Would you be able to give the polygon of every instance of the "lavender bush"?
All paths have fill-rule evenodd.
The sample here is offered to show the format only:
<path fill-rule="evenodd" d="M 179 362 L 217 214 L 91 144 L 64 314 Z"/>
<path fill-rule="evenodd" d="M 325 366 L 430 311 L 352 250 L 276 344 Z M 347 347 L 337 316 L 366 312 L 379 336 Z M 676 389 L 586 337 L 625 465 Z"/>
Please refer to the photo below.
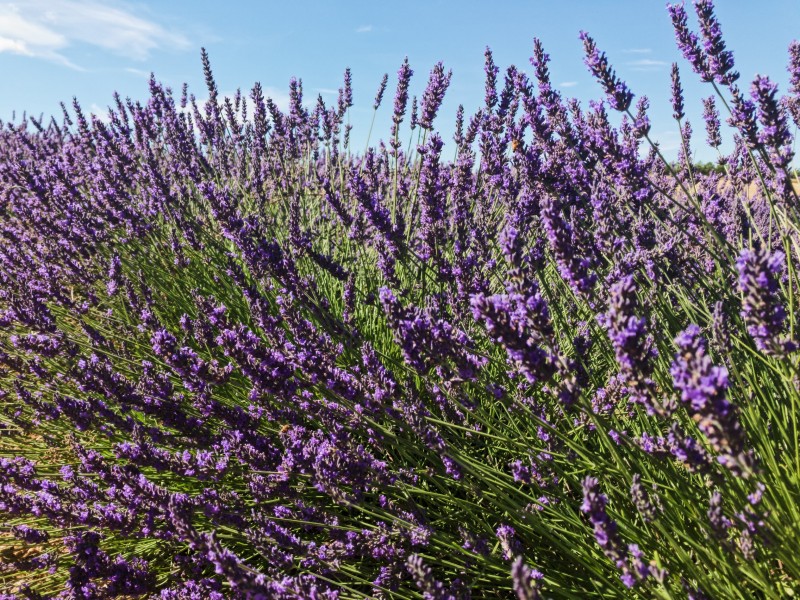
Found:
<path fill-rule="evenodd" d="M 453 161 L 434 125 L 452 74 L 439 62 L 419 99 L 410 96 L 411 65 L 400 65 L 394 90 L 382 79 L 373 106 L 394 93 L 389 139 L 358 153 L 351 150 L 347 112 L 353 101 L 349 69 L 336 104 L 305 100 L 301 81 L 291 80 L 289 108 L 282 112 L 257 83 L 249 94 L 219 95 L 206 52 L 201 55 L 209 100 L 174 93 L 152 77 L 147 103 L 116 98 L 106 120 L 84 113 L 77 101 L 49 124 L 30 118 L 2 125 L 0 136 L 0 598 L 522 598 L 784 598 L 800 592 L 800 461 L 797 314 L 800 216 L 790 123 L 800 124 L 800 45 L 789 48 L 791 89 L 783 98 L 767 77 L 742 84 L 709 0 L 696 1 L 697 33 L 682 4 L 669 7 L 680 51 L 714 96 L 702 99 L 708 143 L 720 150 L 722 119 L 730 125 L 735 145 L 714 170 L 695 170 L 679 65 L 666 83 L 684 144 L 678 162 L 669 164 L 649 136 L 648 105 L 615 74 L 596 40 L 582 32 L 587 64 L 606 97 L 585 107 L 553 88 L 544 47 L 535 40 L 530 72 L 510 66 L 503 75 L 486 50 L 486 103 L 471 117 L 459 108 Z"/>

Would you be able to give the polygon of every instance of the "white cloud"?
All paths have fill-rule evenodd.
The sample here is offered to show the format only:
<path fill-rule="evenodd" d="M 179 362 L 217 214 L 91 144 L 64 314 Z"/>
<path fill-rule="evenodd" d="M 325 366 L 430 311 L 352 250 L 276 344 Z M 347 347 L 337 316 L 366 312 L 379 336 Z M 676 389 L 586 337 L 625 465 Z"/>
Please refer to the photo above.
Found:
<path fill-rule="evenodd" d="M 145 70 L 134 68 L 125 68 L 124 70 L 129 73 L 138 77 L 149 79 L 151 74 L 150 72 Z"/>
<path fill-rule="evenodd" d="M 627 63 L 628 66 L 637 71 L 656 71 L 668 65 L 668 63 L 664 61 L 649 59 L 641 59 L 633 61 Z"/>
<path fill-rule="evenodd" d="M 578 85 L 578 81 L 566 81 L 561 83 L 557 85 L 559 85 L 559 87 L 568 88 L 574 87 Z"/>
<path fill-rule="evenodd" d="M 110 123 L 110 116 L 108 107 L 103 107 L 93 102 L 89 108 L 89 113 L 97 117 L 101 122 L 106 123 Z"/>
<path fill-rule="evenodd" d="M 649 54 L 653 51 L 652 50 L 651 48 L 630 48 L 632 49 L 627 49 L 623 50 L 623 53 L 632 54 Z"/>
<path fill-rule="evenodd" d="M 316 91 L 321 94 L 326 95 L 338 95 L 338 90 L 329 88 L 315 88 L 315 92 Z"/>
<path fill-rule="evenodd" d="M 367 33 L 372 31 L 374 26 L 370 25 L 362 25 L 355 30 L 356 33 Z"/>
<path fill-rule="evenodd" d="M 73 45 L 82 43 L 91 45 L 129 59 L 140 60 L 146 59 L 152 51 L 163 47 L 186 48 L 190 42 L 180 33 L 166 29 L 157 23 L 134 13 L 129 7 L 116 1 L 86 0 L 25 0 L 21 2 L 0 2 L 0 51 L 49 60 L 74 68 L 80 68 L 65 56 L 65 51 Z"/>

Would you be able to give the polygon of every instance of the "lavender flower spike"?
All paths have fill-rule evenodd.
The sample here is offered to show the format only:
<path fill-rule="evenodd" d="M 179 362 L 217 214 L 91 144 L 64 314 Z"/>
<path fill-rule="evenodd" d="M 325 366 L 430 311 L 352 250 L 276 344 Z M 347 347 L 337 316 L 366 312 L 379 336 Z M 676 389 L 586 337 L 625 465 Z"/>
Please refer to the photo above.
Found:
<path fill-rule="evenodd" d="M 519 600 L 539 600 L 540 596 L 538 586 L 538 582 L 543 578 L 543 574 L 537 570 L 533 569 L 526 565 L 522 556 L 518 556 L 513 562 L 511 572 L 513 589 L 518 599 Z"/>
<path fill-rule="evenodd" d="M 603 553 L 624 573 L 621 577 L 627 587 L 633 587 L 635 580 L 628 566 L 627 560 L 628 556 L 627 550 L 617 532 L 617 524 L 611 519 L 606 510 L 608 500 L 606 495 L 599 492 L 599 482 L 595 477 L 587 476 L 582 483 L 583 491 L 583 502 L 581 506 L 581 511 L 587 514 L 594 529 L 595 538 Z"/>
<path fill-rule="evenodd" d="M 751 249 L 743 249 L 736 262 L 739 275 L 739 289 L 743 296 L 741 316 L 745 319 L 748 332 L 754 340 L 757 348 L 768 355 L 782 355 L 797 349 L 797 344 L 789 340 L 781 340 L 786 313 L 780 298 L 778 280 L 784 268 L 784 254 L 779 251 L 772 254 L 762 247 Z"/>
<path fill-rule="evenodd" d="M 716 108 L 714 96 L 703 99 L 704 110 L 703 115 L 706 125 L 707 139 L 708 145 L 718 149 L 722 142 L 720 132 L 720 125 L 719 114 Z"/>
<path fill-rule="evenodd" d="M 598 316 L 598 321 L 607 329 L 609 338 L 614 348 L 616 357 L 620 367 L 620 373 L 629 389 L 631 400 L 644 405 L 650 414 L 663 414 L 665 409 L 656 400 L 653 391 L 653 383 L 650 377 L 652 370 L 651 360 L 656 354 L 648 331 L 646 318 L 637 316 L 637 299 L 633 278 L 630 274 L 611 286 L 611 296 L 608 310 L 605 314 Z"/>
<path fill-rule="evenodd" d="M 388 82 L 388 74 L 384 74 L 378 89 L 373 106 L 374 110 L 378 109 L 382 101 Z"/>
<path fill-rule="evenodd" d="M 738 419 L 736 408 L 726 398 L 728 383 L 728 374 L 726 368 L 713 365 L 707 353 L 706 343 L 700 334 L 700 328 L 696 325 L 690 325 L 687 329 L 680 333 L 675 340 L 678 350 L 671 368 L 675 390 L 680 392 L 682 401 L 713 448 L 718 454 L 718 461 L 736 473 L 748 475 L 752 472 L 753 464 L 752 453 L 745 450 L 746 441 L 744 432 Z"/>
<path fill-rule="evenodd" d="M 452 76 L 452 71 L 448 71 L 445 75 L 443 63 L 439 62 L 434 67 L 431 72 L 427 88 L 424 92 L 420 105 L 420 114 L 418 122 L 421 128 L 431 130 L 432 124 L 441 105 Z"/>
<path fill-rule="evenodd" d="M 785 99 L 786 106 L 796 125 L 800 126 L 800 41 L 795 40 L 790 43 L 788 50 L 790 59 L 787 69 L 790 75 L 790 81 L 789 94 Z"/>
<path fill-rule="evenodd" d="M 585 63 L 594 77 L 600 82 L 604 89 L 611 107 L 618 111 L 623 112 L 628 110 L 634 96 L 625 83 L 618 79 L 613 69 L 610 67 L 605 53 L 599 51 L 592 37 L 585 32 L 580 31 L 580 39 L 584 42 Z"/>
<path fill-rule="evenodd" d="M 695 0 L 695 10 L 697 14 L 701 33 L 703 37 L 703 44 L 707 58 L 709 70 L 713 74 L 715 82 L 725 85 L 732 85 L 739 77 L 739 73 L 733 70 L 734 63 L 732 51 L 727 50 L 722 35 L 720 25 L 714 13 L 714 8 L 712 0 Z"/>
<path fill-rule="evenodd" d="M 757 75 L 751 86 L 751 96 L 758 106 L 758 116 L 762 127 L 758 135 L 759 142 L 763 144 L 774 166 L 781 175 L 784 168 L 790 164 L 794 155 L 792 148 L 793 137 L 789 129 L 787 116 L 783 106 L 779 104 L 776 98 L 777 94 L 777 85 L 767 77 Z"/>
<path fill-rule="evenodd" d="M 680 79 L 679 71 L 677 63 L 673 63 L 671 73 L 671 95 L 673 110 L 673 119 L 680 120 L 685 116 L 684 109 L 684 103 L 683 92 Z"/>
<path fill-rule="evenodd" d="M 708 61 L 700 45 L 698 36 L 689 30 L 686 10 L 683 4 L 667 5 L 667 7 L 675 32 L 677 44 L 683 55 L 691 65 L 695 73 L 699 74 L 703 81 L 709 82 L 714 80 L 713 74 L 709 67 Z"/>

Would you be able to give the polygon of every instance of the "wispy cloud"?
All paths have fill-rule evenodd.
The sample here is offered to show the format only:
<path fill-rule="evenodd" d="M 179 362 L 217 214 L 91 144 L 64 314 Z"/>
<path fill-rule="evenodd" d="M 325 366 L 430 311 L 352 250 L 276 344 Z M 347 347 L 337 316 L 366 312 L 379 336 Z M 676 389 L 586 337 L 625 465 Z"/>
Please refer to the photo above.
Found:
<path fill-rule="evenodd" d="M 357 33 L 367 33 L 372 31 L 374 27 L 370 24 L 368 25 L 363 25 L 359 27 L 354 31 Z"/>
<path fill-rule="evenodd" d="M 129 73 L 138 77 L 149 79 L 151 74 L 150 72 L 145 70 L 134 68 L 125 68 L 124 70 Z"/>
<path fill-rule="evenodd" d="M 338 95 L 338 90 L 329 88 L 315 88 L 315 91 L 321 94 L 326 95 Z"/>
<path fill-rule="evenodd" d="M 623 53 L 632 54 L 648 54 L 652 53 L 652 49 L 650 48 L 630 48 L 632 49 L 627 49 L 623 50 Z"/>
<path fill-rule="evenodd" d="M 668 63 L 664 61 L 651 59 L 640 59 L 626 63 L 632 70 L 639 71 L 656 71 L 660 70 L 668 65 Z"/>
<path fill-rule="evenodd" d="M 566 81 L 559 83 L 558 86 L 564 88 L 569 88 L 574 87 L 578 85 L 578 81 Z"/>
<path fill-rule="evenodd" d="M 77 44 L 88 44 L 132 60 L 144 60 L 156 49 L 168 47 L 175 48 L 186 48 L 190 43 L 183 34 L 165 28 L 152 20 L 136 14 L 127 6 L 117 2 L 94 0 L 24 0 L 24 2 L 0 2 L 0 51 L 44 59 L 77 69 L 81 69 L 67 57 L 67 50 Z"/>

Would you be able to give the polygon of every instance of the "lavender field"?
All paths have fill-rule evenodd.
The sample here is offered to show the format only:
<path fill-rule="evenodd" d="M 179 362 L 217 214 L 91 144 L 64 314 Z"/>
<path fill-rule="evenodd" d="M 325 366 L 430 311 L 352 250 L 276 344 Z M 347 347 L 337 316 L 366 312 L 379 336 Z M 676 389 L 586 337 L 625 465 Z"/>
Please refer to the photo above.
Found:
<path fill-rule="evenodd" d="M 51 121 L 28 118 L 0 124 L 0 599 L 70 598 L 255 599 L 444 599 L 542 598 L 779 599 L 800 595 L 800 351 L 800 185 L 792 147 L 800 116 L 800 41 L 787 50 L 790 90 L 783 96 L 769 77 L 741 81 L 709 0 L 667 8 L 684 61 L 672 67 L 671 104 L 682 135 L 678 161 L 667 161 L 649 131 L 648 101 L 622 82 L 591 34 L 581 33 L 586 65 L 598 83 L 598 101 L 587 105 L 564 96 L 550 80 L 547 52 L 536 39 L 526 68 L 500 68 L 487 49 L 485 100 L 475 115 L 459 109 L 454 139 L 444 141 L 434 125 L 453 74 L 441 63 L 421 73 L 407 62 L 380 83 L 372 108 L 394 102 L 391 131 L 373 131 L 366 150 L 350 144 L 351 72 L 347 71 L 336 102 L 308 101 L 299 80 L 291 80 L 289 109 L 281 110 L 259 85 L 230 97 L 218 92 L 207 52 L 201 52 L 208 101 L 150 79 L 150 97 L 144 104 L 116 96 L 107 120 L 83 110 L 77 100 Z M 720 151 L 716 169 L 697 168 L 690 157 L 704 144 Z M 681 77 L 706 81 L 707 98 L 684 98 Z M 704 105 L 704 123 L 689 124 L 684 113 L 688 104 Z M 428 76 L 424 95 L 411 97 L 410 81 Z M 721 137 L 732 134 L 736 144 L 727 153 Z"/>

